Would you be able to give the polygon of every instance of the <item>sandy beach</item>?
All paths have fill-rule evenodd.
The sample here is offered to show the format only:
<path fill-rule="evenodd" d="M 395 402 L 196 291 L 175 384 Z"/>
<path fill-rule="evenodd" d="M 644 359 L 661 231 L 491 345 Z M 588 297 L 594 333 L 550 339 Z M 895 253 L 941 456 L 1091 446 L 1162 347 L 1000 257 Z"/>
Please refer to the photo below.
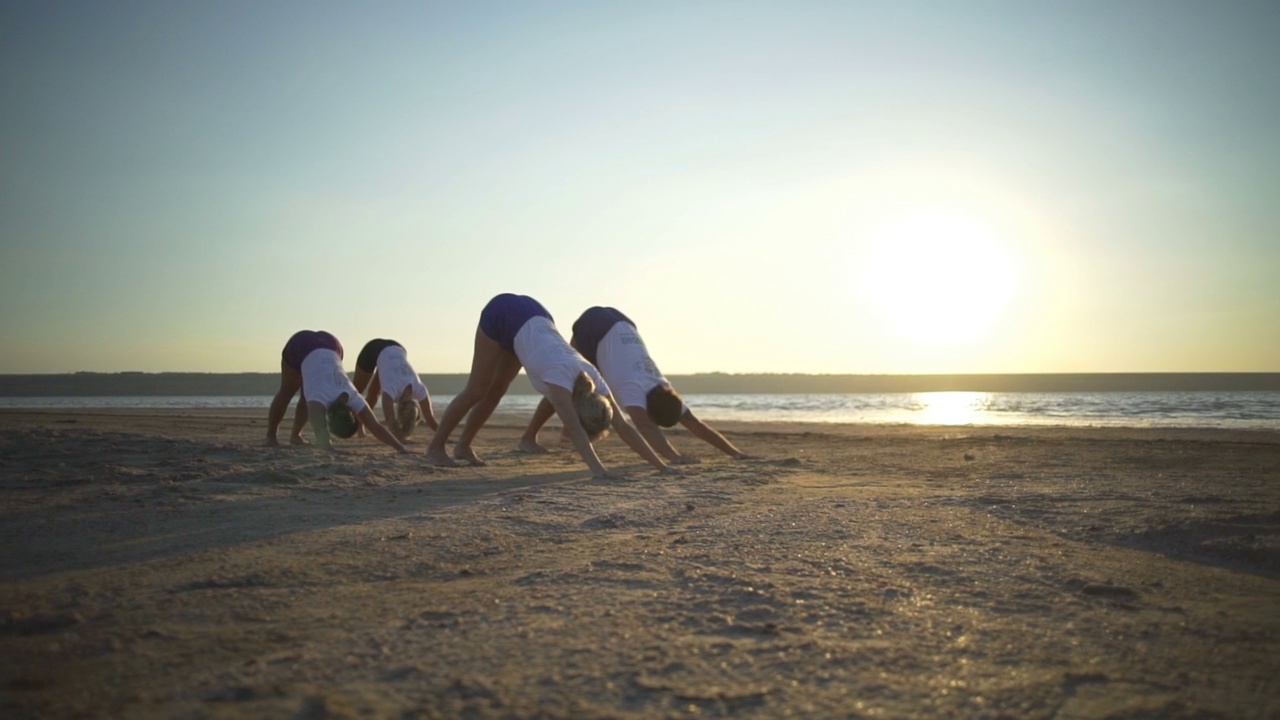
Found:
<path fill-rule="evenodd" d="M 420 454 L 430 436 L 424 427 L 410 440 L 413 456 L 398 456 L 371 439 L 344 442 L 342 454 L 262 446 L 265 411 L 0 411 L 0 716 L 7 718 L 735 718 L 1280 718 L 1280 433 L 1232 431 L 716 424 L 753 459 L 733 462 L 678 431 L 674 442 L 704 457 L 681 478 L 659 477 L 614 437 L 598 446 L 606 466 L 627 469 L 624 480 L 594 481 L 573 452 L 526 456 L 513 451 L 524 417 L 495 417 L 476 443 L 488 467 L 433 470 Z"/>

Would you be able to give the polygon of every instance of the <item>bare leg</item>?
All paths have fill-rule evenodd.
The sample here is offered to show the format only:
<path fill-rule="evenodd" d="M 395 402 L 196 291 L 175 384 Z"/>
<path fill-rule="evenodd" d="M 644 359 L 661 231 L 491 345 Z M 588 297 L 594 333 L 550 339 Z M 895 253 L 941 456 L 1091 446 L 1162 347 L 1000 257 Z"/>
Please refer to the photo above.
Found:
<path fill-rule="evenodd" d="M 356 367 L 352 380 L 357 392 L 363 395 L 371 380 L 374 374 Z"/>
<path fill-rule="evenodd" d="M 302 381 L 300 373 L 281 362 L 281 384 L 270 405 L 266 435 L 266 441 L 268 445 L 278 445 L 277 430 L 293 397 L 301 389 Z"/>
<path fill-rule="evenodd" d="M 537 437 L 540 430 L 555 413 L 554 407 L 549 400 L 544 397 L 538 405 L 527 427 L 518 444 L 518 449 L 522 452 L 534 454 L 548 453 L 547 449 L 538 442 Z"/>
<path fill-rule="evenodd" d="M 438 423 L 433 412 L 430 396 L 429 395 L 420 402 L 423 420 L 433 432 L 438 428 Z"/>
<path fill-rule="evenodd" d="M 290 443 L 294 445 L 303 445 L 307 444 L 300 434 L 307 424 L 309 419 L 309 409 L 305 394 L 305 389 L 303 389 L 296 407 L 290 439 Z"/>
<path fill-rule="evenodd" d="M 492 376 L 489 386 L 482 398 L 472 409 L 454 450 L 455 458 L 477 465 L 485 465 L 484 461 L 476 455 L 471 446 L 472 442 L 505 394 L 510 384 L 519 372 L 521 365 L 515 355 L 504 352 L 504 356 Z"/>
<path fill-rule="evenodd" d="M 506 359 L 516 362 L 518 372 L 518 360 L 477 328 L 476 333 L 472 367 L 465 388 L 450 402 L 441 418 L 426 452 L 428 460 L 434 465 L 452 467 L 458 464 L 446 451 L 446 444 L 449 436 L 471 409 L 483 399 L 493 382 L 494 377 Z"/>

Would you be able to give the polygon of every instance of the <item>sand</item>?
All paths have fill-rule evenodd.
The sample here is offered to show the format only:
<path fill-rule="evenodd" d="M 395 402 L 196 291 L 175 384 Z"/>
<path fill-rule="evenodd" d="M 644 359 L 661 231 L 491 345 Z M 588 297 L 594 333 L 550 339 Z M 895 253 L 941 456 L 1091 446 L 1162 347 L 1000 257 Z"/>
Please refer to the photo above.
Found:
<path fill-rule="evenodd" d="M 229 718 L 699 718 L 703 717 L 1280 718 L 1280 433 L 1200 430 L 1020 429 L 719 424 L 753 459 L 734 462 L 702 446 L 703 463 L 680 478 L 658 477 L 614 437 L 599 445 L 606 466 L 628 468 L 624 480 L 595 481 L 568 450 L 537 457 L 514 453 L 522 418 L 496 417 L 476 443 L 489 467 L 432 470 L 419 455 L 429 436 L 422 427 L 410 443 L 414 456 L 397 456 L 371 439 L 345 442 L 346 454 L 261 446 L 266 411 L 0 411 L 0 717 L 11 718 L 116 717 Z M 678 447 L 697 447 L 688 434 L 674 433 Z"/>

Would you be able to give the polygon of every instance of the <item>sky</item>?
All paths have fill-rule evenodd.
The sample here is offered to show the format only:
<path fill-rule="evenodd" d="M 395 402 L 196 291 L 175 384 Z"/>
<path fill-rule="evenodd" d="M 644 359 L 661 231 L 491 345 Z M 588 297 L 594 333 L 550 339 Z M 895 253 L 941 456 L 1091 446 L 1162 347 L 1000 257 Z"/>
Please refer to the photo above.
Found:
<path fill-rule="evenodd" d="M 375 2 L 5 1 L 0 15 L 0 374 L 93 371 L 275 372 L 284 342 L 298 329 L 328 330 L 343 340 L 349 365 L 369 338 L 397 338 L 420 373 L 466 373 L 481 307 L 498 292 L 529 294 L 547 306 L 565 335 L 583 309 L 608 304 L 631 316 L 664 373 L 853 373 L 1280 372 L 1280 28 L 1280 5 L 1272 1 L 1088 0 L 921 2 Z"/>

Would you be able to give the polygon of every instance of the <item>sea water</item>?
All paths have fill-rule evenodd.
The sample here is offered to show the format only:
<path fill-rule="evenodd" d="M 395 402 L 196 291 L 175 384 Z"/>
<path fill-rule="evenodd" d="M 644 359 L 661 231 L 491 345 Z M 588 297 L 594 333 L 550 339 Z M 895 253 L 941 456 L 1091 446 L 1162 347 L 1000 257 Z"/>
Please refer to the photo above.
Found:
<path fill-rule="evenodd" d="M 709 421 L 738 421 L 991 426 L 1198 427 L 1280 430 L 1280 391 L 1190 392 L 1057 392 L 1049 393 L 961 392 L 820 394 L 701 394 L 684 396 L 687 404 L 699 418 Z M 266 411 L 272 396 L 152 396 L 144 397 L 0 397 L 0 408 L 58 409 L 63 408 L 254 408 Z M 507 395 L 498 406 L 498 411 L 530 415 L 541 398 L 537 395 Z M 432 396 L 436 414 L 441 414 L 453 395 Z"/>

